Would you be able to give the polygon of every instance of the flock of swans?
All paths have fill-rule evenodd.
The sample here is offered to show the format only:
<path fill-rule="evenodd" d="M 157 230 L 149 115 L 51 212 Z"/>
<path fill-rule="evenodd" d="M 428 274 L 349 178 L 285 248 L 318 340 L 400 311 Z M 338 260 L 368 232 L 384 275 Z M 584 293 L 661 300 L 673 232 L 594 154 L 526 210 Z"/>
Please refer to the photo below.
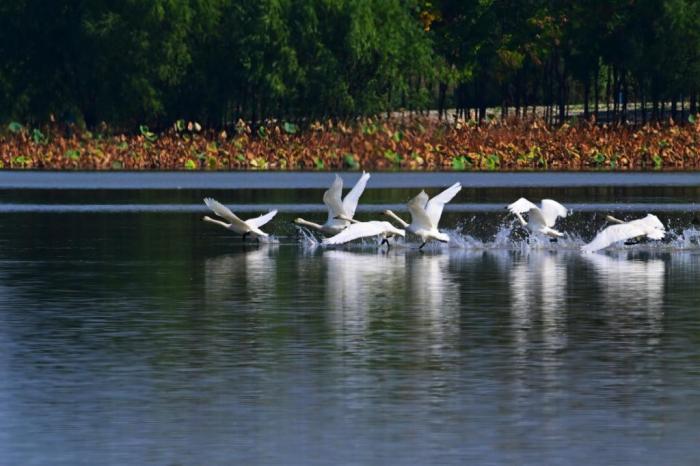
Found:
<path fill-rule="evenodd" d="M 391 210 L 384 211 L 384 215 L 399 224 L 400 228 L 386 220 L 359 221 L 354 219 L 358 203 L 370 177 L 368 173 L 364 173 L 348 193 L 342 198 L 343 180 L 337 174 L 329 189 L 323 194 L 323 201 L 328 211 L 327 221 L 321 225 L 301 218 L 293 220 L 296 225 L 312 229 L 326 236 L 320 243 L 325 246 L 339 245 L 362 238 L 379 237 L 382 245 L 390 246 L 389 240 L 397 236 L 405 237 L 407 232 L 420 239 L 419 251 L 430 241 L 449 243 L 451 238 L 437 228 L 445 205 L 459 193 L 462 187 L 458 181 L 431 199 L 423 190 L 406 204 L 412 220 L 408 223 Z M 605 218 L 610 225 L 599 232 L 591 242 L 580 247 L 583 252 L 595 252 L 606 248 L 616 243 L 635 244 L 645 237 L 652 240 L 664 239 L 666 230 L 661 221 L 651 213 L 645 217 L 629 221 L 623 221 L 609 215 Z M 572 212 L 558 202 L 550 199 L 542 199 L 540 207 L 525 198 L 521 198 L 506 207 L 530 234 L 542 236 L 553 242 L 566 235 L 554 228 L 558 219 L 567 217 Z M 212 198 L 205 198 L 204 203 L 220 220 L 205 216 L 204 221 L 219 225 L 240 235 L 244 239 L 249 236 L 258 240 L 270 236 L 260 228 L 273 219 L 278 211 L 274 210 L 258 217 L 242 220 L 228 208 Z"/>

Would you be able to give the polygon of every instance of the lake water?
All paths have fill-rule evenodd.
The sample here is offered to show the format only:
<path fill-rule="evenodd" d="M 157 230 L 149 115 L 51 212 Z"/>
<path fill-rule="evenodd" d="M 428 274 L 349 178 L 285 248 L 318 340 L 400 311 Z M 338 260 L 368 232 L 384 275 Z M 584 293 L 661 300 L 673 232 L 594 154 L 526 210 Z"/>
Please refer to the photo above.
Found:
<path fill-rule="evenodd" d="M 700 463 L 700 229 L 698 225 L 699 174 L 374 174 L 357 213 L 361 219 L 374 218 L 387 206 L 406 216 L 404 202 L 425 186 L 431 194 L 459 179 L 466 187 L 444 213 L 443 224 L 453 239 L 451 246 L 431 245 L 421 254 L 413 242 L 384 251 L 373 241 L 326 251 L 289 222 L 298 215 L 323 221 L 321 195 L 332 174 L 69 174 L 0 172 L 0 465 L 445 464 L 578 464 L 691 465 Z M 603 226 L 606 212 L 630 218 L 654 211 L 670 229 L 667 241 L 618 247 L 601 254 L 582 255 L 577 249 Z M 522 195 L 533 200 L 551 196 L 576 211 L 559 225 L 569 236 L 555 244 L 527 241 L 503 207 Z M 207 194 L 251 216 L 272 207 L 281 212 L 266 229 L 276 235 L 273 244 L 242 243 L 234 234 L 201 221 Z M 359 175 L 344 174 L 350 185 Z"/>

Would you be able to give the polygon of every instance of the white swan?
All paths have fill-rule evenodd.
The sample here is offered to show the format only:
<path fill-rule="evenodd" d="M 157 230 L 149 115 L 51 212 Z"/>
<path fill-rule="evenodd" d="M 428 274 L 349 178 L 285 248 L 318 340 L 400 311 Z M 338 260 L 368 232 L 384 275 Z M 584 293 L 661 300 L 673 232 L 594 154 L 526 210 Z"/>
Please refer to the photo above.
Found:
<path fill-rule="evenodd" d="M 386 243 L 389 247 L 388 238 L 396 235 L 405 237 L 405 231 L 394 227 L 390 222 L 384 221 L 377 221 L 359 222 L 355 221 L 333 237 L 323 239 L 322 245 L 335 245 L 342 244 L 357 239 L 367 237 L 378 236 L 382 236 L 382 244 Z"/>
<path fill-rule="evenodd" d="M 277 209 L 255 218 L 249 219 L 244 221 L 237 216 L 229 209 L 225 206 L 212 198 L 205 198 L 204 203 L 218 216 L 230 222 L 226 223 L 222 221 L 213 219 L 205 215 L 202 220 L 219 225 L 238 234 L 242 234 L 243 240 L 248 235 L 258 238 L 262 237 L 265 238 L 270 236 L 266 233 L 259 229 L 271 220 L 277 213 Z"/>
<path fill-rule="evenodd" d="M 422 243 L 418 249 L 422 249 L 428 241 L 435 240 L 446 243 L 449 242 L 449 236 L 439 231 L 438 226 L 442 213 L 445 204 L 453 199 L 462 188 L 461 184 L 457 182 L 437 195 L 430 199 L 426 193 L 422 191 L 406 204 L 411 215 L 411 223 L 409 224 L 403 220 L 390 210 L 384 211 L 384 214 L 394 219 L 409 232 L 421 238 Z"/>
<path fill-rule="evenodd" d="M 533 232 L 543 234 L 550 237 L 554 241 L 559 237 L 565 236 L 564 234 L 552 228 L 555 224 L 558 217 L 565 218 L 568 214 L 568 210 L 561 204 L 556 201 L 549 199 L 543 199 L 541 202 L 541 207 L 539 207 L 525 198 L 521 198 L 506 207 L 507 209 L 517 217 L 522 226 Z M 527 212 L 528 218 L 526 222 L 522 215 L 520 215 Z"/>
<path fill-rule="evenodd" d="M 323 201 L 328 210 L 328 216 L 327 220 L 323 225 L 308 221 L 302 218 L 298 218 L 294 220 L 295 224 L 312 228 L 326 235 L 334 235 L 340 232 L 348 226 L 350 222 L 347 220 L 339 217 L 353 218 L 360 198 L 370 177 L 369 173 L 364 172 L 348 194 L 341 200 L 343 184 L 342 178 L 336 174 L 334 181 L 328 190 L 323 194 Z"/>
<path fill-rule="evenodd" d="M 647 238 L 657 240 L 663 239 L 666 233 L 665 227 L 658 218 L 654 214 L 649 214 L 645 217 L 627 222 L 622 221 L 611 216 L 606 217 L 608 220 L 618 224 L 609 226 L 597 234 L 592 241 L 581 248 L 583 252 L 594 252 L 605 248 L 616 242 L 629 240 L 634 238 L 646 236 Z"/>

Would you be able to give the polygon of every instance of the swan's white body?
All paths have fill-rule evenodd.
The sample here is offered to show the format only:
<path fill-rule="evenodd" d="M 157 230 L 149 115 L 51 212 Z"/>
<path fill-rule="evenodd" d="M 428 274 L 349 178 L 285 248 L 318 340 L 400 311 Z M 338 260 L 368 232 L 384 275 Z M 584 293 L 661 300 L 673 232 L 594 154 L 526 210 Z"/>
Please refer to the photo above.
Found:
<path fill-rule="evenodd" d="M 665 227 L 658 218 L 652 214 L 648 214 L 646 217 L 639 219 L 626 222 L 621 221 L 612 217 L 608 217 L 609 220 L 618 224 L 609 226 L 597 234 L 592 241 L 581 248 L 583 252 L 594 252 L 605 248 L 617 242 L 645 236 L 650 239 L 657 240 L 663 239 L 666 233 Z"/>
<path fill-rule="evenodd" d="M 522 226 L 533 232 L 538 233 L 554 238 L 562 237 L 564 234 L 553 228 L 558 217 L 565 218 L 568 214 L 568 210 L 561 204 L 556 201 L 549 199 L 543 199 L 539 207 L 525 198 L 521 198 L 506 207 L 507 209 L 517 217 Z M 529 216 L 527 221 L 522 217 L 523 212 Z"/>
<path fill-rule="evenodd" d="M 394 227 L 391 223 L 384 221 L 377 221 L 359 222 L 355 221 L 339 233 L 332 237 L 324 239 L 322 242 L 323 245 L 334 245 L 343 244 L 356 239 L 377 236 L 381 236 L 383 240 L 396 235 L 401 236 L 405 236 L 405 231 Z"/>
<path fill-rule="evenodd" d="M 205 216 L 203 220 L 207 222 L 216 224 L 236 233 L 245 236 L 250 235 L 256 238 L 265 238 L 269 236 L 267 233 L 263 232 L 260 228 L 271 220 L 277 213 L 276 209 L 258 217 L 245 220 L 241 219 L 225 206 L 212 198 L 205 198 L 204 203 L 218 216 L 231 223 L 228 223 Z"/>
<path fill-rule="evenodd" d="M 327 220 L 323 225 L 308 221 L 302 218 L 298 218 L 294 220 L 295 224 L 308 227 L 318 231 L 326 235 L 335 235 L 347 228 L 350 223 L 349 219 L 353 218 L 360 198 L 371 175 L 365 171 L 349 193 L 342 199 L 343 180 L 337 174 L 334 181 L 328 190 L 323 194 L 323 200 L 328 210 L 328 216 Z"/>
<path fill-rule="evenodd" d="M 420 249 L 430 240 L 435 240 L 446 243 L 449 242 L 449 236 L 439 231 L 438 226 L 442 213 L 445 204 L 453 199 L 462 188 L 461 184 L 457 182 L 434 197 L 429 199 L 424 190 L 406 204 L 411 215 L 411 224 L 407 223 L 390 210 L 386 210 L 384 213 L 395 220 L 409 232 L 421 238 L 422 242 Z"/>

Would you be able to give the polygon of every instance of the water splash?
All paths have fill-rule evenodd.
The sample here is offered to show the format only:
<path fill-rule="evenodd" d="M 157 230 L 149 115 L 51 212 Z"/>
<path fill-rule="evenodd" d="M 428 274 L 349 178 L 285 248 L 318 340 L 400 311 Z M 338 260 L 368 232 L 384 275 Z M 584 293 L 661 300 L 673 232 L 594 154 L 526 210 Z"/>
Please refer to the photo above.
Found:
<path fill-rule="evenodd" d="M 314 249 L 318 247 L 321 243 L 311 231 L 305 227 L 297 225 L 295 227 L 299 241 L 304 248 L 310 249 Z"/>
<path fill-rule="evenodd" d="M 426 252 L 442 252 L 462 250 L 495 250 L 528 252 L 538 250 L 561 251 L 579 251 L 581 247 L 591 241 L 597 233 L 607 226 L 600 217 L 579 218 L 574 222 L 567 222 L 560 227 L 565 236 L 552 243 L 549 237 L 531 233 L 509 218 L 502 219 L 497 223 L 486 224 L 481 217 L 472 217 L 461 221 L 453 228 L 440 229 L 450 237 L 450 243 L 442 243 L 435 241 L 428 242 L 422 250 Z M 689 222 L 684 218 L 666 219 L 668 230 L 667 237 L 660 241 L 643 240 L 633 245 L 627 245 L 622 242 L 610 246 L 606 251 L 641 251 L 648 250 L 661 251 L 700 250 L 700 229 L 692 225 L 687 226 Z M 314 249 L 322 245 L 316 234 L 303 227 L 296 226 L 298 240 L 304 248 Z M 418 249 L 422 242 L 409 234 L 406 238 L 390 238 L 391 249 L 404 250 Z M 367 238 L 349 243 L 338 248 L 343 249 L 364 250 L 381 247 L 381 238 Z"/>

